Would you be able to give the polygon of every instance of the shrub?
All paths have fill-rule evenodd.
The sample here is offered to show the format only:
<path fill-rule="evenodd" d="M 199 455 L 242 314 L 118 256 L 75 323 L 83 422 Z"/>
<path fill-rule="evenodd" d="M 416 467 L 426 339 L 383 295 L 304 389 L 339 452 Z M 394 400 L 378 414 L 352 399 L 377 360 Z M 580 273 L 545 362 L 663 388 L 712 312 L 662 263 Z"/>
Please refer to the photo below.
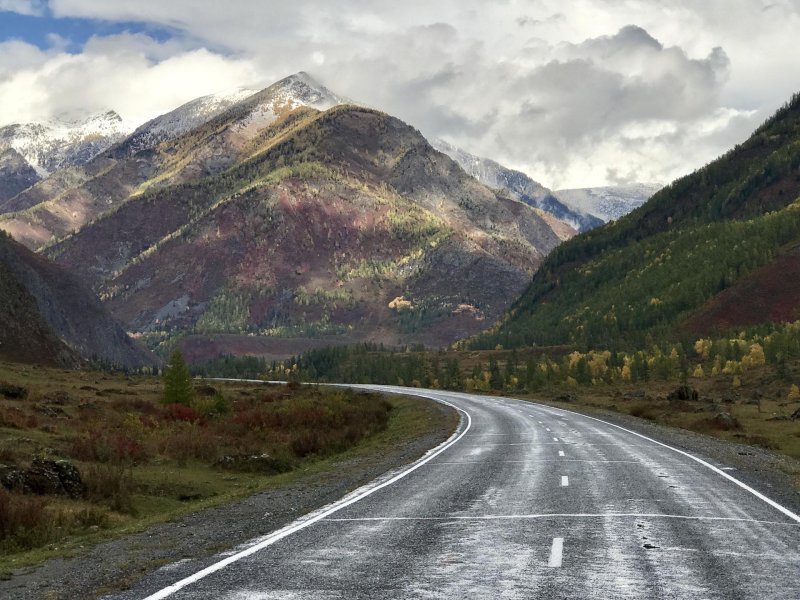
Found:
<path fill-rule="evenodd" d="M 179 403 L 173 403 L 166 406 L 162 416 L 167 420 L 178 421 L 182 421 L 191 423 L 200 421 L 201 418 L 197 411 L 193 408 Z"/>
<path fill-rule="evenodd" d="M 116 463 L 141 463 L 146 461 L 148 457 L 146 450 L 139 441 L 122 432 L 116 431 L 95 431 L 85 436 L 73 440 L 70 449 L 70 456 L 78 460 L 105 463 L 111 462 Z"/>
<path fill-rule="evenodd" d="M 32 548 L 48 542 L 52 534 L 50 522 L 45 513 L 47 506 L 47 499 L 36 496 L 30 496 L 8 492 L 0 486 L 0 548 L 9 551 Z"/>
<path fill-rule="evenodd" d="M 231 405 L 221 392 L 216 391 L 212 396 L 204 396 L 197 398 L 193 401 L 192 406 L 197 412 L 201 416 L 209 418 L 217 418 L 231 413 Z"/>
<path fill-rule="evenodd" d="M 94 464 L 83 470 L 83 478 L 87 496 L 91 501 L 107 502 L 110 509 L 127 514 L 136 514 L 132 501 L 132 493 L 134 489 L 133 477 L 131 471 L 118 465 L 100 465 Z"/>

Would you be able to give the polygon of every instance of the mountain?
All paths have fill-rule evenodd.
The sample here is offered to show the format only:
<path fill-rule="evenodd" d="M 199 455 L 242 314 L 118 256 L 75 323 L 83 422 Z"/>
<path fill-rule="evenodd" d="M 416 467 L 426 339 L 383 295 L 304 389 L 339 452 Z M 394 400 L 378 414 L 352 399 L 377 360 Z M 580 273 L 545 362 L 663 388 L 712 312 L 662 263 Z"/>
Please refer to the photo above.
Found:
<path fill-rule="evenodd" d="M 109 309 L 131 329 L 157 337 L 186 332 L 209 338 L 221 334 L 303 338 L 334 334 L 355 340 L 370 339 L 392 343 L 415 341 L 439 345 L 476 332 L 499 315 L 522 289 L 544 256 L 575 231 L 549 215 L 481 185 L 445 155 L 434 150 L 419 132 L 391 116 L 340 102 L 303 73 L 281 81 L 237 103 L 201 125 L 157 146 L 130 154 L 127 139 L 83 166 L 83 181 L 65 193 L 1 224 L 30 243 L 77 230 L 46 249 L 46 254 L 90 283 Z M 25 237 L 36 228 L 48 233 Z"/>
<path fill-rule="evenodd" d="M 259 96 L 260 90 L 240 88 L 227 92 L 209 95 L 191 101 L 164 115 L 157 117 L 139 127 L 115 152 L 116 156 L 124 155 L 131 156 L 145 149 L 153 148 L 162 142 L 174 139 L 249 98 L 256 96 L 256 100 L 250 102 L 251 111 L 246 127 L 260 128 L 274 121 L 279 112 L 302 106 L 307 106 L 323 110 L 349 101 L 337 95 L 314 80 L 306 72 L 300 72 L 282 80 Z"/>
<path fill-rule="evenodd" d="M 521 172 L 507 168 L 490 159 L 476 156 L 440 139 L 435 139 L 431 142 L 433 147 L 451 157 L 469 174 L 482 183 L 492 188 L 505 190 L 514 198 L 551 214 L 556 218 L 566 223 L 579 232 L 587 231 L 602 224 L 603 220 L 584 211 L 568 207 L 551 191 Z"/>
<path fill-rule="evenodd" d="M 553 194 L 557 199 L 573 210 L 592 215 L 605 222 L 616 220 L 629 213 L 643 204 L 659 190 L 664 186 L 656 183 L 634 183 L 623 185 L 589 188 L 556 190 Z"/>
<path fill-rule="evenodd" d="M 158 361 L 130 338 L 112 318 L 91 291 L 74 276 L 62 268 L 37 255 L 0 233 L 0 360 L 75 367 L 88 360 L 121 367 L 136 368 L 152 364 Z"/>
<path fill-rule="evenodd" d="M 18 151 L 11 147 L 7 147 L 0 151 L 0 205 L 24 190 L 35 184 L 40 178 L 36 171 L 25 159 Z"/>
<path fill-rule="evenodd" d="M 665 339 L 692 337 L 742 327 L 800 318 L 800 294 L 795 281 L 800 280 L 800 176 L 800 94 L 796 96 L 743 143 L 710 164 L 657 192 L 647 203 L 621 219 L 566 242 L 548 257 L 521 298 L 491 331 L 473 341 L 475 347 L 513 346 L 536 344 L 569 344 L 586 347 L 650 344 Z"/>
<path fill-rule="evenodd" d="M 239 151 L 250 139 L 280 116 L 300 106 L 328 108 L 344 101 L 302 72 L 288 77 L 257 93 L 248 95 L 249 90 L 236 90 L 230 93 L 200 98 L 141 126 L 132 135 L 80 166 L 62 169 L 13 198 L 14 211 L 0 216 L 0 228 L 12 234 L 15 239 L 33 249 L 37 249 L 77 229 L 151 186 L 158 186 L 217 173 L 229 167 L 241 158 Z M 217 136 L 213 128 L 219 115 L 230 110 L 235 111 L 236 123 Z M 190 164 L 180 164 L 181 157 L 185 159 L 184 146 L 199 143 L 203 156 Z M 209 136 L 214 140 L 205 145 L 197 135 Z M 195 137 L 181 137 L 197 129 L 201 126 Z"/>
<path fill-rule="evenodd" d="M 12 170 L 0 169 L 0 213 L 18 209 L 17 205 L 7 202 L 24 189 L 20 184 L 28 182 L 28 187 L 40 179 L 61 168 L 82 164 L 127 136 L 131 132 L 119 115 L 112 110 L 85 120 L 72 121 L 56 120 L 40 123 L 13 124 L 0 128 L 0 153 L 5 156 L 12 152 L 11 156 L 17 166 Z"/>

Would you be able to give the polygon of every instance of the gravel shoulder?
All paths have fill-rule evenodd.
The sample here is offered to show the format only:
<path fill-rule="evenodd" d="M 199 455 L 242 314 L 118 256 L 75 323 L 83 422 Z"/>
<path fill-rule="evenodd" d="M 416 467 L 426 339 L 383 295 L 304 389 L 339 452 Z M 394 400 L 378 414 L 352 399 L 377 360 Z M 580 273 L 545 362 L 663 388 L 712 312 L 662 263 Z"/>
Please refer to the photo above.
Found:
<path fill-rule="evenodd" d="M 595 417 L 616 425 L 627 428 L 694 455 L 719 468 L 724 468 L 732 476 L 800 515 L 800 460 L 751 445 L 739 444 L 686 430 L 659 424 L 637 417 L 608 410 L 572 403 L 535 400 L 529 401 L 553 406 Z"/>
<path fill-rule="evenodd" d="M 331 463 L 324 471 L 298 475 L 288 483 L 227 504 L 185 515 L 176 520 L 150 527 L 144 531 L 86 548 L 74 557 L 52 559 L 37 567 L 24 568 L 12 573 L 9 579 L 0 582 L 0 596 L 5 600 L 25 599 L 70 600 L 95 597 L 128 587 L 142 576 L 164 565 L 178 561 L 199 559 L 225 550 L 248 540 L 274 531 L 307 513 L 336 500 L 390 470 L 412 462 L 449 437 L 458 423 L 458 415 L 452 408 L 425 400 L 429 414 L 430 426 L 404 443 L 383 444 L 376 451 L 354 455 Z"/>

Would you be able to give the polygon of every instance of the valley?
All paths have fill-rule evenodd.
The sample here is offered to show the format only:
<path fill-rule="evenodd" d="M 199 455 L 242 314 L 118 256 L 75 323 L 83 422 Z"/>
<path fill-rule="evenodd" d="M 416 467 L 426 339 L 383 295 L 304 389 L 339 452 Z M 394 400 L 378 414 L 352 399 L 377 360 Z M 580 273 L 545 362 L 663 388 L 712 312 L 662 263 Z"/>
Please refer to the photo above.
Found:
<path fill-rule="evenodd" d="M 796 599 L 800 513 L 800 100 L 793 47 L 799 11 L 788 4 L 666 8 L 656 3 L 525 4 L 326 5 L 101 2 L 0 2 L 0 596 L 11 599 L 398 598 Z"/>

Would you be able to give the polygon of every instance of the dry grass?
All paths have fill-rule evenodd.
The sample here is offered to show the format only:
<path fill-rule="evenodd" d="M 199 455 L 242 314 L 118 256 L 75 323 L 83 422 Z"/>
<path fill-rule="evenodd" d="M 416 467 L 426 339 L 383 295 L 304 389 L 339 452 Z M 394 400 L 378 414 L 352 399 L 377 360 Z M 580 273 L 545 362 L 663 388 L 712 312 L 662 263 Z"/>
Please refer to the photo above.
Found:
<path fill-rule="evenodd" d="M 345 390 L 245 384 L 214 384 L 202 387 L 193 406 L 160 404 L 161 384 L 158 379 L 55 370 L 0 364 L 0 380 L 26 387 L 27 397 L 0 399 L 0 463 L 26 468 L 35 455 L 68 460 L 79 468 L 85 485 L 84 496 L 75 500 L 62 496 L 38 496 L 0 489 L 0 556 L 40 548 L 54 548 L 56 543 L 79 534 L 93 535 L 163 518 L 194 504 L 202 505 L 264 486 L 270 476 L 291 471 L 346 451 L 387 428 L 394 406 L 379 396 Z"/>

